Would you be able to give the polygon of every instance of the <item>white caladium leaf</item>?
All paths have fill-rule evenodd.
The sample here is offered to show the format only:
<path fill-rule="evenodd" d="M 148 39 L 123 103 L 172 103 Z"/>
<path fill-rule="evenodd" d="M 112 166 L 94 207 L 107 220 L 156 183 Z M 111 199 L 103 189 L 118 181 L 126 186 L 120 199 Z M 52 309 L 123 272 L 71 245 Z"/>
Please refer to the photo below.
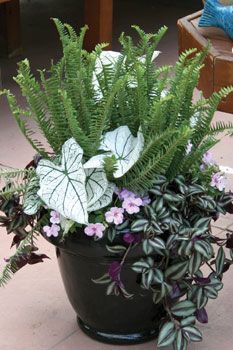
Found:
<path fill-rule="evenodd" d="M 116 179 L 122 176 L 135 164 L 139 157 L 144 145 L 144 139 L 143 135 L 141 131 L 138 132 L 137 137 L 134 137 L 129 130 L 128 126 L 120 126 L 120 127 L 111 132 L 107 132 L 104 136 L 101 146 L 101 149 L 108 151 L 111 151 L 112 155 L 115 155 L 117 161 L 116 165 L 118 169 L 113 174 Z"/>
<path fill-rule="evenodd" d="M 111 132 L 107 132 L 103 137 L 101 144 L 100 149 L 106 151 L 106 154 L 97 155 L 91 158 L 88 162 L 84 164 L 84 169 L 91 168 L 99 168 L 103 167 L 104 163 L 104 158 L 114 155 L 116 158 L 116 163 L 117 169 L 113 175 L 116 178 L 122 177 L 136 162 L 139 158 L 139 157 L 144 145 L 144 138 L 142 133 L 139 129 L 137 136 L 138 137 L 134 137 L 129 130 L 128 126 L 120 126 L 120 127 Z"/>
<path fill-rule="evenodd" d="M 39 188 L 39 180 L 36 176 L 31 179 L 27 186 L 26 192 L 24 196 L 23 203 L 23 209 L 25 214 L 29 215 L 33 215 L 37 213 L 39 209 L 42 205 L 42 202 L 40 198 L 37 193 L 37 192 Z"/>
<path fill-rule="evenodd" d="M 60 166 L 54 165 L 50 160 L 41 160 L 36 170 L 40 180 L 40 190 L 37 192 L 40 197 L 50 209 L 56 210 L 59 213 L 66 218 L 81 224 L 88 224 L 87 201 L 87 196 L 85 186 L 86 176 L 82 164 L 83 151 L 73 138 L 72 138 L 65 142 L 62 148 L 62 157 Z"/>
<path fill-rule="evenodd" d="M 95 168 L 93 169 L 87 169 L 85 170 L 86 176 L 86 185 L 87 199 L 88 207 L 90 207 L 94 204 L 102 197 L 106 190 L 108 186 L 108 181 L 106 177 L 105 172 L 103 169 L 99 168 Z"/>
<path fill-rule="evenodd" d="M 108 157 L 113 155 L 109 152 L 108 153 L 97 155 L 92 157 L 83 165 L 84 169 L 102 168 L 103 168 L 104 164 L 104 160 L 108 155 Z"/>
<path fill-rule="evenodd" d="M 109 183 L 107 188 L 105 192 L 92 206 L 88 207 L 88 212 L 90 212 L 98 210 L 107 206 L 112 202 L 112 198 L 115 188 L 115 184 L 111 183 Z"/>
<path fill-rule="evenodd" d="M 96 92 L 97 97 L 100 99 L 103 97 L 102 91 L 101 91 L 97 77 L 97 75 L 101 73 L 103 69 L 103 65 L 111 65 L 112 68 L 116 63 L 117 61 L 122 55 L 120 52 L 111 51 L 109 50 L 105 50 L 107 51 L 102 51 L 101 54 L 97 58 L 95 64 L 95 70 L 93 74 L 92 84 Z"/>

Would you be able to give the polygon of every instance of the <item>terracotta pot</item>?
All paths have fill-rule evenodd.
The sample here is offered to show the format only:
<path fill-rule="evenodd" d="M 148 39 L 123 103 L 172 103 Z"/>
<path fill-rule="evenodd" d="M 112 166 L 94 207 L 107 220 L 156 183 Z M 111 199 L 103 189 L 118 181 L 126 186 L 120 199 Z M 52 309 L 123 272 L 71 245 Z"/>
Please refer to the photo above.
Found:
<path fill-rule="evenodd" d="M 142 257 L 142 253 L 141 249 L 137 248 L 128 256 L 123 267 L 121 277 L 124 284 L 128 292 L 134 294 L 133 299 L 127 299 L 122 296 L 106 295 L 106 285 L 95 284 L 92 280 L 100 277 L 108 271 L 108 267 L 112 262 L 118 259 L 105 249 L 105 240 L 94 241 L 93 238 L 88 237 L 82 232 L 76 232 L 74 239 L 70 238 L 63 244 L 57 243 L 55 239 L 49 241 L 56 245 L 56 251 L 59 265 L 63 281 L 69 300 L 77 314 L 78 323 L 81 329 L 91 337 L 104 342 L 116 344 L 129 344 L 145 342 L 150 340 L 158 335 L 159 325 L 161 319 L 163 315 L 163 308 L 159 305 L 155 305 L 152 300 L 151 292 L 142 289 L 136 273 L 132 271 L 131 264 Z"/>

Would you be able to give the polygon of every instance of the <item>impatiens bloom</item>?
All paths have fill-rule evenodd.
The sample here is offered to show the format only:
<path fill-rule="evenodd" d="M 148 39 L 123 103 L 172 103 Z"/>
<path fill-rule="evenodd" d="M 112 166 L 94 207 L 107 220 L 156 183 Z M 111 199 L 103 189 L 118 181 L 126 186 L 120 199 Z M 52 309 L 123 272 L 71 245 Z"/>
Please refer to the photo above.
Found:
<path fill-rule="evenodd" d="M 47 237 L 52 237 L 50 236 L 57 237 L 59 234 L 60 228 L 61 227 L 55 224 L 53 224 L 50 226 L 47 225 L 43 227 L 43 231 L 44 231 Z"/>
<path fill-rule="evenodd" d="M 186 149 L 186 153 L 187 155 L 191 153 L 193 145 L 189 139 Z"/>
<path fill-rule="evenodd" d="M 226 186 L 227 179 L 226 178 L 221 172 L 219 172 L 212 175 L 210 186 L 211 185 L 212 187 L 216 187 L 219 191 L 223 191 L 223 190 Z"/>
<path fill-rule="evenodd" d="M 51 214 L 50 221 L 53 225 L 54 224 L 59 224 L 60 222 L 60 214 L 58 212 L 53 210 L 52 212 L 51 210 L 50 216 Z"/>
<path fill-rule="evenodd" d="M 124 209 L 116 207 L 112 207 L 109 211 L 105 213 L 105 217 L 107 222 L 110 223 L 114 223 L 116 225 L 122 224 L 124 219 L 123 212 L 124 214 Z"/>
<path fill-rule="evenodd" d="M 138 213 L 140 210 L 140 205 L 141 207 L 143 203 L 141 198 L 128 197 L 130 198 L 126 198 L 123 203 L 122 206 L 126 211 L 129 214 Z"/>
<path fill-rule="evenodd" d="M 207 166 L 211 166 L 216 165 L 216 163 L 213 157 L 213 154 L 211 152 L 207 151 L 203 156 L 202 160 L 204 164 L 209 165 Z"/>
<path fill-rule="evenodd" d="M 102 238 L 103 236 L 103 231 L 105 230 L 105 226 L 104 225 L 100 223 L 95 223 L 97 224 L 89 224 L 84 230 L 85 234 L 89 236 L 95 236 L 99 238 Z"/>

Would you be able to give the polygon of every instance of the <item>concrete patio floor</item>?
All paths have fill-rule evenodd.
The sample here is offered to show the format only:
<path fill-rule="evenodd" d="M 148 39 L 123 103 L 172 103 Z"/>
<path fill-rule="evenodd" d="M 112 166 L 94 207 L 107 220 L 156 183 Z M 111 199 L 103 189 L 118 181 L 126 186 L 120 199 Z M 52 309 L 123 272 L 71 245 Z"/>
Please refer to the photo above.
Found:
<path fill-rule="evenodd" d="M 41 252 L 49 255 L 51 259 L 42 264 L 26 267 L 17 273 L 7 287 L 0 290 L 0 305 L 1 309 L 0 326 L 0 350 L 127 350 L 149 350 L 156 349 L 155 341 L 136 346 L 116 346 L 101 344 L 89 338 L 81 332 L 76 323 L 76 316 L 67 299 L 60 277 L 55 255 L 54 248 L 41 238 L 37 241 Z M 29 57 L 32 62 L 33 69 L 47 66 L 50 58 L 59 56 L 59 49 L 55 39 L 56 35 L 49 20 L 49 16 L 58 16 L 73 24 L 77 22 L 82 25 L 82 14 L 83 5 L 82 1 L 68 0 L 49 0 L 45 2 L 36 0 L 31 2 L 23 1 L 22 6 L 23 35 L 24 51 L 23 57 Z M 122 30 L 128 31 L 130 23 L 136 23 L 140 25 L 147 31 L 155 30 L 165 23 L 169 26 L 169 33 L 159 48 L 163 53 L 157 63 L 174 63 L 177 57 L 176 20 L 180 17 L 199 9 L 201 3 L 195 0 L 188 6 L 188 1 L 159 1 L 155 6 L 155 1 L 147 1 L 147 6 L 140 5 L 141 1 L 128 1 L 120 0 L 115 4 L 114 21 L 114 49 L 118 50 L 117 37 Z M 233 286 L 232 271 L 229 271 L 224 278 L 225 288 L 221 291 L 218 300 L 208 303 L 209 325 L 199 327 L 203 330 L 204 339 L 202 343 L 191 344 L 190 350 L 233 350 L 233 306 L 231 298 L 233 293 Z M 30 161 L 34 153 L 30 146 L 21 135 L 10 113 L 5 100 L 0 100 L 0 162 L 15 167 L 22 167 Z M 233 139 L 226 137 L 214 148 L 214 155 L 219 164 L 233 168 L 233 159 L 232 155 Z M 8 61 L 2 58 L 1 63 L 4 87 L 12 89 L 19 97 L 19 93 L 12 79 L 16 69 L 16 59 Z M 9 255 L 10 238 L 0 229 L 1 242 L 0 247 L 0 270 L 3 265 L 3 258 Z M 224 229 L 233 230 L 233 219 L 228 216 L 220 219 L 215 225 L 214 231 L 220 235 Z M 217 112 L 214 120 L 232 120 L 233 115 Z M 233 177 L 229 176 L 228 189 L 233 188 Z M 74 7 L 78 15 L 74 14 Z M 113 317 L 117 317 L 117 311 Z"/>

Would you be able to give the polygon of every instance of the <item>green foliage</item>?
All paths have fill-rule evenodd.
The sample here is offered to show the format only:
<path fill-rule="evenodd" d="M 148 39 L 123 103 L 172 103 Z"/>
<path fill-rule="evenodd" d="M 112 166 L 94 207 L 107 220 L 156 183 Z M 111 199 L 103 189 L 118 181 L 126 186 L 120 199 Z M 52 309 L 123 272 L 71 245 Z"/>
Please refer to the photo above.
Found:
<path fill-rule="evenodd" d="M 217 298 L 219 292 L 223 287 L 223 275 L 233 263 L 233 234 L 228 234 L 224 237 L 215 236 L 211 229 L 211 220 L 216 218 L 220 213 L 225 214 L 232 211 L 232 194 L 212 190 L 209 185 L 205 185 L 202 179 L 192 176 L 186 177 L 179 175 L 172 180 L 161 174 L 155 178 L 153 187 L 149 190 L 150 203 L 143 208 L 139 213 L 128 216 L 126 221 L 119 228 L 113 225 L 108 229 L 117 230 L 123 237 L 131 231 L 130 242 L 127 249 L 115 235 L 111 242 L 111 246 L 109 251 L 117 255 L 118 263 L 123 271 L 125 257 L 136 247 L 141 250 L 140 259 L 132 263 L 132 270 L 136 273 L 142 289 L 152 292 L 154 303 L 163 305 L 166 315 L 162 320 L 162 325 L 158 339 L 158 347 L 172 346 L 174 350 L 185 350 L 190 342 L 198 342 L 202 341 L 202 335 L 196 325 L 196 321 L 207 324 L 208 318 L 205 308 L 209 300 Z M 95 283 L 108 284 L 115 275 L 114 271 L 103 276 Z M 230 248 L 230 260 L 224 247 Z M 127 265 L 131 260 L 131 255 L 127 261 Z M 122 242 L 125 243 L 124 237 Z"/>
<path fill-rule="evenodd" d="M 0 181 L 4 183 L 3 187 L 0 191 L 0 197 L 9 198 L 15 193 L 20 194 L 24 193 L 26 191 L 27 183 L 30 179 L 35 170 L 30 169 L 23 169 L 4 168 L 0 168 Z"/>
<path fill-rule="evenodd" d="M 33 230 L 22 240 L 16 251 L 14 255 L 12 255 L 6 263 L 6 264 L 0 276 L 0 287 L 2 287 L 6 285 L 12 277 L 19 269 L 19 263 L 22 257 L 26 256 L 29 252 L 30 252 L 31 248 L 30 244 L 34 234 L 34 230 Z"/>
<path fill-rule="evenodd" d="M 220 213 L 232 212 L 232 196 L 209 187 L 213 167 L 200 174 L 200 165 L 203 154 L 218 142 L 218 134 L 223 132 L 233 134 L 233 123 L 218 122 L 213 125 L 214 114 L 220 101 L 233 91 L 233 87 L 224 88 L 207 99 L 202 98 L 193 103 L 193 95 L 208 47 L 202 52 L 192 49 L 182 54 L 174 67 L 166 66 L 158 68 L 152 61 L 156 47 L 166 31 L 165 26 L 155 34 L 147 34 L 137 26 L 133 26 L 140 38 L 136 45 L 131 38 L 123 33 L 120 38 L 122 53 L 115 59 L 107 61 L 103 51 L 107 44 L 99 44 L 91 54 L 83 50 L 83 41 L 87 27 L 83 28 L 78 36 L 69 24 L 62 24 L 58 19 L 54 19 L 62 43 L 63 55 L 57 63 L 52 62 L 49 70 L 40 71 L 38 80 L 32 75 L 28 59 L 19 63 L 18 74 L 15 79 L 26 100 L 26 109 L 19 106 L 15 97 L 8 89 L 0 93 L 6 95 L 14 117 L 20 129 L 35 151 L 53 168 L 59 165 L 62 147 L 72 137 L 83 150 L 83 164 L 95 155 L 101 155 L 100 147 L 104 134 L 121 126 L 128 126 L 134 137 L 140 131 L 143 148 L 130 169 L 119 178 L 113 178 L 117 165 L 122 159 L 107 154 L 103 162 L 104 172 L 111 183 L 110 195 L 105 191 L 99 200 L 111 199 L 114 184 L 143 196 L 149 193 L 150 203 L 133 216 L 125 214 L 125 220 L 121 226 L 107 225 L 106 235 L 111 244 L 106 244 L 106 249 L 118 259 L 110 265 L 108 272 L 93 282 L 107 285 L 106 295 L 122 295 L 127 298 L 132 298 L 121 281 L 121 273 L 127 256 L 133 248 L 141 248 L 141 258 L 132 265 L 133 271 L 139 275 L 142 288 L 150 291 L 156 304 L 162 303 L 166 313 L 158 340 L 159 347 L 173 346 L 173 350 L 186 350 L 189 343 L 201 341 L 203 336 L 195 325 L 196 320 L 205 323 L 207 318 L 205 307 L 210 299 L 215 299 L 223 286 L 222 275 L 233 263 L 233 236 L 229 235 L 224 238 L 215 237 L 211 230 L 210 221 Z M 16 253 L 9 259 L 0 278 L 0 286 L 4 285 L 18 269 L 27 263 L 41 262 L 47 256 L 35 254 L 34 236 L 41 232 L 43 223 L 48 223 L 48 218 L 41 209 L 41 203 L 37 194 L 39 186 L 34 170 L 3 170 L 0 174 L 6 185 L 0 194 L 0 209 L 6 216 L 0 216 L 0 223 L 7 228 L 7 232 L 16 234 L 12 243 L 17 247 Z M 28 122 L 34 122 L 43 136 L 42 142 L 36 138 Z M 104 221 L 104 213 L 100 210 L 92 222 Z M 27 211 L 20 201 L 22 193 L 27 204 Z M 203 274 L 203 267 L 207 267 L 210 273 L 205 278 Z M 225 253 L 223 245 L 230 249 L 230 259 Z M 68 176 L 68 168 L 64 166 L 64 176 Z M 114 194 L 114 206 L 120 201 Z M 129 235 L 128 240 L 121 240 L 125 233 Z M 192 147 L 189 153 L 186 148 L 190 143 Z M 46 187 L 51 190 L 50 178 Z M 219 250 L 213 249 L 214 243 Z M 31 231 L 25 230 L 30 225 Z M 77 191 L 77 186 L 71 187 Z"/>
<path fill-rule="evenodd" d="M 216 143 L 218 133 L 233 128 L 233 123 L 217 122 L 215 126 L 211 124 L 218 103 L 231 92 L 233 88 L 225 88 L 208 99 L 202 99 L 193 103 L 193 91 L 197 84 L 205 56 L 208 48 L 198 54 L 194 48 L 182 54 L 174 67 L 166 66 L 157 68 L 152 59 L 157 46 L 166 31 L 166 27 L 161 28 L 156 34 L 147 34 L 137 26 L 133 26 L 139 38 L 136 45 L 131 38 L 122 33 L 120 40 L 123 53 L 114 60 L 103 59 L 103 51 L 105 44 L 97 45 L 95 51 L 88 53 L 83 48 L 83 42 L 87 27 L 82 28 L 78 36 L 69 24 L 62 24 L 58 19 L 54 19 L 61 40 L 63 52 L 62 58 L 56 63 L 51 62 L 51 69 L 40 71 L 40 80 L 36 79 L 31 72 L 28 59 L 19 63 L 18 74 L 15 79 L 27 101 L 27 108 L 23 109 L 18 105 L 15 97 L 9 91 L 5 91 L 13 114 L 22 132 L 35 150 L 44 157 L 50 157 L 46 144 L 48 143 L 55 154 L 59 154 L 62 146 L 67 139 L 73 137 L 84 150 L 84 160 L 97 154 L 103 134 L 123 125 L 127 125 L 135 136 L 140 126 L 145 139 L 144 149 L 139 159 L 129 172 L 116 181 L 118 186 L 123 186 L 137 192 L 148 190 L 153 184 L 155 174 L 165 174 L 170 180 L 178 174 L 187 173 L 192 165 L 199 162 L 202 154 Z M 32 118 L 42 133 L 46 142 L 38 142 L 27 122 Z M 106 160 L 109 178 L 114 164 L 110 165 L 110 160 Z M 193 144 L 192 152 L 187 155 L 186 148 L 189 141 Z"/>

